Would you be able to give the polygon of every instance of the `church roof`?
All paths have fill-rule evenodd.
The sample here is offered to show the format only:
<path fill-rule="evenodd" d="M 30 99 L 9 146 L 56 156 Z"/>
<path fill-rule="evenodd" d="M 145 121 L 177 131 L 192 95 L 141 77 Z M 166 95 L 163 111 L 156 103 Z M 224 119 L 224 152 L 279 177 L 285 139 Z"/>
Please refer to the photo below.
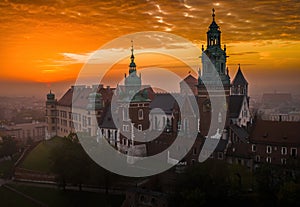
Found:
<path fill-rule="evenodd" d="M 233 96 L 230 96 L 229 108 L 228 111 L 229 109 L 229 114 L 230 118 L 238 118 L 239 115 L 241 110 L 244 98 L 244 96 L 235 95 L 231 95 Z"/>
<path fill-rule="evenodd" d="M 237 73 L 232 83 L 232 85 L 236 86 L 239 85 L 248 85 L 248 83 L 243 74 L 241 70 L 240 65 L 237 72 Z"/>
<path fill-rule="evenodd" d="M 190 74 L 185 78 L 184 79 L 184 80 L 180 82 L 192 83 L 190 82 L 195 82 L 196 85 L 198 80 L 196 78 Z"/>

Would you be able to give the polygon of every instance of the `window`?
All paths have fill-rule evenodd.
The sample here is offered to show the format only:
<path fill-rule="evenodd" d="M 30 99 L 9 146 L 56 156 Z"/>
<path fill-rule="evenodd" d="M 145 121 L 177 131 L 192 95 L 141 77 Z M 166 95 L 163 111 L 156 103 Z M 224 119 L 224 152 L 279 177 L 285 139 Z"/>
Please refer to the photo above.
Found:
<path fill-rule="evenodd" d="M 138 126 L 138 131 L 142 131 L 142 125 L 140 123 Z"/>
<path fill-rule="evenodd" d="M 193 155 L 196 155 L 197 153 L 197 148 L 195 146 L 193 149 Z"/>
<path fill-rule="evenodd" d="M 223 152 L 218 152 L 218 159 L 223 160 Z"/>
<path fill-rule="evenodd" d="M 272 147 L 271 146 L 267 146 L 267 151 L 265 151 L 269 154 L 273 153 L 272 152 Z"/>
<path fill-rule="evenodd" d="M 267 163 L 271 163 L 271 157 L 267 157 L 266 160 Z"/>
<path fill-rule="evenodd" d="M 258 154 L 255 158 L 256 163 L 257 162 L 260 162 L 260 156 Z"/>
<path fill-rule="evenodd" d="M 287 155 L 287 148 L 286 147 L 282 147 L 281 150 L 281 154 L 283 155 Z"/>
<path fill-rule="evenodd" d="M 139 120 L 143 120 L 143 109 L 139 109 L 138 112 L 138 118 Z"/>
<path fill-rule="evenodd" d="M 252 144 L 252 152 L 256 152 L 256 145 L 254 144 Z"/>
<path fill-rule="evenodd" d="M 129 125 L 123 125 L 123 131 L 124 131 L 128 132 L 129 130 Z"/>
<path fill-rule="evenodd" d="M 281 159 L 281 164 L 284 165 L 286 165 L 286 159 L 284 158 Z"/>
<path fill-rule="evenodd" d="M 292 157 L 296 157 L 297 155 L 297 148 L 291 148 L 291 155 Z"/>
<path fill-rule="evenodd" d="M 123 121 L 124 121 L 128 120 L 129 116 L 128 112 L 128 108 L 123 108 Z"/>
<path fill-rule="evenodd" d="M 196 162 L 195 159 L 192 159 L 191 162 L 192 165 L 195 165 Z"/>

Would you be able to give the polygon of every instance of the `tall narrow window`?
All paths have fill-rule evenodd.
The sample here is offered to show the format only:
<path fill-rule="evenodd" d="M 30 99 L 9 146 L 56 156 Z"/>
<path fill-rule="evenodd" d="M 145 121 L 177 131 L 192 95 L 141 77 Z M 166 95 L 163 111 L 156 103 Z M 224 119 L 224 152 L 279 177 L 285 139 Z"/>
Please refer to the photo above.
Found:
<path fill-rule="evenodd" d="M 269 154 L 273 153 L 272 152 L 272 147 L 271 146 L 267 146 L 267 148 L 266 152 Z"/>
<path fill-rule="evenodd" d="M 224 74 L 225 73 L 224 70 L 225 72 L 224 63 L 221 63 L 221 69 L 220 67 L 221 74 Z"/>
<path fill-rule="evenodd" d="M 292 157 L 296 157 L 297 155 L 297 148 L 291 148 L 291 155 Z"/>
<path fill-rule="evenodd" d="M 282 147 L 281 149 L 281 153 L 282 155 L 286 155 L 287 153 L 287 148 L 286 147 Z"/>
<path fill-rule="evenodd" d="M 124 107 L 123 110 L 123 121 L 127 121 L 129 119 L 128 108 Z"/>
<path fill-rule="evenodd" d="M 256 145 L 254 143 L 252 146 L 252 152 L 256 152 Z"/>
<path fill-rule="evenodd" d="M 142 130 L 142 125 L 140 123 L 138 126 L 138 131 L 142 131 L 143 129 Z"/>
<path fill-rule="evenodd" d="M 138 118 L 139 120 L 143 120 L 144 116 L 143 113 L 143 109 L 139 109 L 138 112 Z"/>

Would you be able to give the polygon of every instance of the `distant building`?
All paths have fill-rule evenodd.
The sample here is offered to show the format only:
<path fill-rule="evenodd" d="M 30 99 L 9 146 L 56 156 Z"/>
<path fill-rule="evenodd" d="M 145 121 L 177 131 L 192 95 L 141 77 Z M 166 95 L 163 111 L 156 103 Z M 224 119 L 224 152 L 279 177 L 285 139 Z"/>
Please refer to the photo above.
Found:
<path fill-rule="evenodd" d="M 280 93 L 274 92 L 276 93 L 264 93 L 262 97 L 261 104 L 265 106 L 273 107 L 273 106 L 277 107 L 277 106 L 289 104 L 293 101 L 292 96 L 290 93 Z"/>
<path fill-rule="evenodd" d="M 28 123 L 11 125 L 6 125 L 1 127 L 2 134 L 5 136 L 10 136 L 20 145 L 22 145 L 27 144 L 28 141 L 34 141 L 32 142 L 43 140 L 46 138 L 46 131 L 47 125 L 45 122 L 41 122 L 33 121 L 32 123 Z"/>

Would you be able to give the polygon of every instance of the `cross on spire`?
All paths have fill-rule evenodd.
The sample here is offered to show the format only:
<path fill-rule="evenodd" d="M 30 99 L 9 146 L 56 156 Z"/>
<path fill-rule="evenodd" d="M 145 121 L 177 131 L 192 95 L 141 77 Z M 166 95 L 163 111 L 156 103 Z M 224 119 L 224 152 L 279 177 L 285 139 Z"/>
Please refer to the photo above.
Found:
<path fill-rule="evenodd" d="M 213 21 L 215 21 L 215 9 L 213 7 L 212 11 L 213 13 L 212 12 Z"/>

